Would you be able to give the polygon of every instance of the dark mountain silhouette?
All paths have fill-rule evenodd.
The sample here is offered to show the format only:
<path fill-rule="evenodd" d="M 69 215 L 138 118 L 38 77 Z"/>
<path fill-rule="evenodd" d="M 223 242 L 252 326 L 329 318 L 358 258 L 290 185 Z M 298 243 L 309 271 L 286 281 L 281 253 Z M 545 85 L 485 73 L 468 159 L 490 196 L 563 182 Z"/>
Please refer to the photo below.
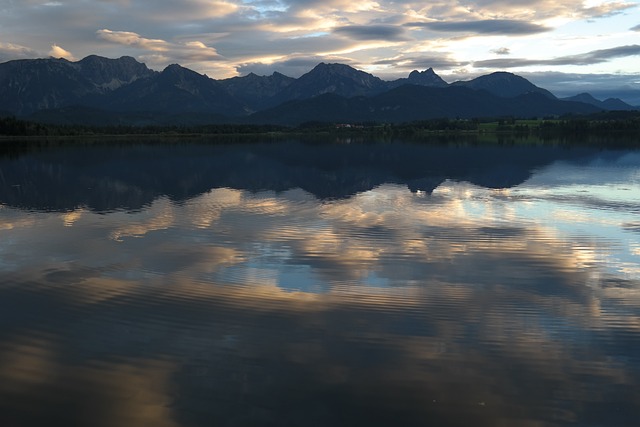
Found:
<path fill-rule="evenodd" d="M 0 110 L 8 110 L 14 114 L 25 115 L 40 110 L 63 107 L 76 104 L 92 105 L 98 103 L 100 98 L 111 91 L 139 80 L 150 78 L 157 74 L 128 56 L 117 59 L 112 59 L 90 56 L 78 62 L 71 62 L 64 59 L 43 59 L 10 61 L 0 64 Z"/>
<path fill-rule="evenodd" d="M 629 109 L 628 105 L 617 99 L 598 101 L 587 95 L 560 101 L 549 92 L 514 74 L 499 72 L 449 85 L 431 69 L 411 72 L 407 78 L 387 81 L 343 64 L 320 64 L 296 80 L 276 72 L 270 76 L 250 75 L 221 80 L 216 80 L 175 64 L 160 72 L 153 71 L 131 57 L 108 59 L 93 55 L 76 62 L 54 59 L 18 60 L 0 64 L 0 112 L 47 122 L 77 124 L 199 124 L 227 122 L 296 124 L 308 121 L 350 122 L 355 121 L 401 122 L 433 118 L 462 118 L 502 116 L 525 117 L 590 113 L 604 109 L 610 110 Z"/>
<path fill-rule="evenodd" d="M 562 98 L 562 100 L 569 101 L 580 102 L 588 104 L 593 105 L 603 110 L 609 110 L 613 111 L 620 110 L 632 110 L 637 109 L 617 98 L 609 98 L 603 101 L 597 99 L 588 93 L 582 93 L 571 97 Z"/>
<path fill-rule="evenodd" d="M 271 76 L 259 76 L 253 73 L 247 75 L 242 77 L 235 77 L 218 81 L 229 93 L 240 101 L 245 103 L 251 113 L 272 105 L 272 99 L 295 81 L 296 79 L 289 77 L 275 71 Z"/>
<path fill-rule="evenodd" d="M 345 97 L 368 96 L 382 92 L 387 89 L 387 83 L 379 78 L 367 73 L 343 64 L 329 64 L 321 63 L 293 82 L 274 97 L 271 103 L 273 105 L 292 100 L 308 99 L 320 95 L 331 93 Z"/>
<path fill-rule="evenodd" d="M 256 113 L 249 117 L 250 122 L 290 125 L 294 125 L 313 120 L 331 122 L 362 122 L 371 121 L 400 122 L 449 117 L 467 118 L 482 117 L 534 117 L 572 113 L 588 114 L 600 111 L 597 107 L 583 103 L 562 101 L 549 98 L 539 93 L 530 93 L 512 98 L 506 98 L 459 86 L 439 88 L 409 85 L 405 85 L 372 97 L 361 97 L 347 98 L 334 94 L 327 94 L 309 99 L 293 101 Z"/>
<path fill-rule="evenodd" d="M 433 69 L 431 68 L 421 72 L 416 70 L 412 71 L 407 78 L 398 79 L 394 81 L 388 83 L 389 89 L 401 86 L 405 84 L 419 85 L 423 86 L 436 87 L 444 87 L 448 86 L 448 83 L 435 73 Z"/>
<path fill-rule="evenodd" d="M 121 88 L 111 93 L 106 104 L 107 109 L 119 111 L 145 111 L 177 114 L 187 112 L 210 113 L 218 113 L 234 116 L 243 114 L 244 110 L 243 104 L 229 94 L 219 82 L 173 63 L 152 78 L 137 81 Z"/>
<path fill-rule="evenodd" d="M 125 56 L 118 59 L 111 59 L 100 57 L 95 55 L 91 55 L 76 63 L 72 63 L 72 66 L 78 70 L 82 76 L 90 81 L 98 87 L 105 91 L 114 90 L 120 87 L 131 83 L 141 78 L 153 76 L 155 73 L 147 68 L 144 64 L 137 62 L 134 58 Z"/>
<path fill-rule="evenodd" d="M 484 90 L 494 95 L 502 97 L 513 97 L 530 93 L 539 93 L 549 98 L 555 99 L 556 97 L 548 91 L 533 84 L 523 77 L 507 72 L 495 72 L 490 74 L 478 77 L 472 80 L 466 81 L 457 81 L 452 84 L 478 90 Z"/>

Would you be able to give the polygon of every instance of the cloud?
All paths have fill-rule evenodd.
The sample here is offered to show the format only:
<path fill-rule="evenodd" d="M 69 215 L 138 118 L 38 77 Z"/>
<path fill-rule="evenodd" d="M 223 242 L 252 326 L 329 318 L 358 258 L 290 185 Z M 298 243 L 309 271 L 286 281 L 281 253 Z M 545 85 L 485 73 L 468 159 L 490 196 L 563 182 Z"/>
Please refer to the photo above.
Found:
<path fill-rule="evenodd" d="M 355 13 L 360 12 L 373 11 L 381 9 L 381 4 L 375 1 L 367 0 L 362 1 L 342 0 L 282 0 L 281 4 L 285 5 L 286 9 L 290 12 L 294 12 L 314 11 L 318 13 L 334 12 L 349 13 Z"/>
<path fill-rule="evenodd" d="M 119 31 L 113 31 L 106 29 L 102 29 L 95 32 L 100 39 L 107 41 L 123 45 L 138 47 L 146 50 L 157 51 L 167 51 L 169 45 L 165 40 L 143 38 L 138 34 L 133 32 Z"/>
<path fill-rule="evenodd" d="M 350 25 L 352 26 L 338 27 L 333 30 L 334 34 L 345 36 L 357 40 L 374 40 L 397 41 L 405 41 L 409 40 L 405 35 L 404 29 L 397 26 L 383 25 Z"/>
<path fill-rule="evenodd" d="M 258 62 L 251 62 L 242 64 L 237 67 L 237 71 L 242 75 L 253 73 L 260 75 L 272 75 L 275 71 L 291 77 L 298 77 L 308 72 L 321 62 L 332 63 L 337 62 L 349 65 L 353 65 L 349 59 L 344 57 L 330 56 L 319 56 L 312 55 L 308 56 L 292 56 L 288 58 L 268 63 Z"/>
<path fill-rule="evenodd" d="M 491 52 L 496 54 L 499 55 L 508 55 L 511 53 L 509 48 L 505 47 L 499 47 L 501 48 L 492 49 Z"/>
<path fill-rule="evenodd" d="M 487 20 L 467 21 L 444 21 L 422 22 L 411 22 L 404 25 L 410 27 L 421 27 L 440 32 L 456 32 L 471 33 L 489 35 L 527 35 L 540 33 L 550 31 L 551 28 L 525 21 L 504 19 L 491 19 Z"/>
<path fill-rule="evenodd" d="M 640 32 L 640 24 L 638 25 L 637 25 L 633 27 L 629 30 L 634 31 Z"/>
<path fill-rule="evenodd" d="M 51 49 L 48 54 L 52 57 L 57 58 L 62 58 L 66 59 L 70 61 L 76 61 L 76 59 L 71 52 L 70 52 L 59 46 L 55 44 L 51 45 Z"/>
<path fill-rule="evenodd" d="M 207 46 L 203 42 L 196 40 L 185 40 L 178 42 L 171 42 L 159 39 L 153 39 L 145 38 L 134 32 L 120 31 L 112 31 L 107 29 L 103 29 L 96 32 L 98 38 L 116 44 L 133 47 L 143 51 L 139 55 L 139 59 L 149 63 L 149 65 L 161 66 L 165 66 L 176 61 L 188 65 L 195 62 L 218 61 L 221 57 L 215 48 Z"/>
<path fill-rule="evenodd" d="M 634 2 L 612 1 L 603 1 L 598 4 L 581 0 L 568 0 L 561 2 L 550 0 L 472 0 L 464 3 L 464 8 L 448 6 L 440 6 L 443 11 L 442 15 L 446 17 L 460 16 L 467 14 L 473 14 L 479 17 L 488 16 L 494 16 L 498 13 L 502 16 L 532 19 L 551 19 L 564 17 L 572 19 L 598 19 L 610 17 L 629 9 L 639 6 Z M 429 14 L 430 17 L 438 17 L 438 15 Z M 587 3 L 595 4 L 589 7 Z"/>
<path fill-rule="evenodd" d="M 30 48 L 16 44 L 0 42 L 0 62 L 18 59 L 26 59 L 41 56 L 38 52 Z"/>
<path fill-rule="evenodd" d="M 141 16 L 147 15 L 153 20 L 175 22 L 179 20 L 194 21 L 199 21 L 224 17 L 239 11 L 239 6 L 231 2 L 216 0 L 184 0 L 180 1 L 170 0 L 155 0 L 151 8 L 147 2 L 136 2 L 134 8 L 135 12 Z"/>
<path fill-rule="evenodd" d="M 595 50 L 590 52 L 574 55 L 570 55 L 549 59 L 528 59 L 522 58 L 494 59 L 477 61 L 472 64 L 476 67 L 487 68 L 510 68 L 527 66 L 546 65 L 556 66 L 565 65 L 591 65 L 606 62 L 612 59 L 640 55 L 640 45 L 627 45 L 607 49 Z"/>
<path fill-rule="evenodd" d="M 397 69 L 399 68 L 409 71 L 420 69 L 420 70 L 429 68 L 440 69 L 447 69 L 461 67 L 469 64 L 469 62 L 456 60 L 445 54 L 441 55 L 432 55 L 404 56 L 395 58 L 379 60 L 374 62 L 374 65 L 390 65 Z"/>
<path fill-rule="evenodd" d="M 614 2 L 605 2 L 598 5 L 593 6 L 589 7 L 582 7 L 580 11 L 584 17 L 593 19 L 600 18 L 606 18 L 614 15 L 619 14 L 628 9 L 637 7 L 639 5 L 636 3 Z"/>

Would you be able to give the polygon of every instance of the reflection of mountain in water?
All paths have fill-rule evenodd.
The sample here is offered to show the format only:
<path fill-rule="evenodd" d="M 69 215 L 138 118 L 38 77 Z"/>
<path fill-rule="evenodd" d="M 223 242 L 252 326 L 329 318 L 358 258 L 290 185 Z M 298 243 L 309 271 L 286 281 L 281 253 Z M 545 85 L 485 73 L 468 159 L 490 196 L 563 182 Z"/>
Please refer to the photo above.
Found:
<path fill-rule="evenodd" d="M 121 209 L 138 209 L 165 195 L 176 202 L 189 199 L 215 188 L 225 187 L 253 191 L 269 190 L 277 192 L 299 187 L 321 199 L 345 198 L 386 183 L 407 185 L 410 190 L 430 193 L 446 179 L 464 181 L 490 188 L 508 188 L 520 184 L 529 178 L 534 170 L 558 160 L 579 160 L 603 154 L 596 148 L 564 148 L 528 145 L 524 146 L 434 145 L 411 143 L 381 143 L 327 144 L 288 141 L 284 142 L 221 144 L 215 143 L 145 144 L 141 143 L 117 144 L 66 145 L 39 149 L 0 158 L 0 203 L 25 209 L 65 211 L 82 206 L 98 211 Z"/>

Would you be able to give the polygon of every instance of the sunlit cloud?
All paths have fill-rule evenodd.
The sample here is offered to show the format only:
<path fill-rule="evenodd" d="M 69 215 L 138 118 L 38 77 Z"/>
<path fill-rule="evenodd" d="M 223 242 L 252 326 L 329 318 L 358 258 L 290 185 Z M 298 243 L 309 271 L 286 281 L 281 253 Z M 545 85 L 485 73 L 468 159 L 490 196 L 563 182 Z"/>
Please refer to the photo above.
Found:
<path fill-rule="evenodd" d="M 118 31 L 113 31 L 106 29 L 96 31 L 97 36 L 101 39 L 107 41 L 123 45 L 138 47 L 144 49 L 154 51 L 167 51 L 169 48 L 169 43 L 163 40 L 144 38 L 134 32 Z"/>
<path fill-rule="evenodd" d="M 621 13 L 626 10 L 638 7 L 638 3 L 634 2 L 613 1 L 605 0 L 588 0 L 583 3 L 583 7 L 580 11 L 582 15 L 588 18 L 604 18 Z"/>
<path fill-rule="evenodd" d="M 147 12 L 153 20 L 160 21 L 175 22 L 176 20 L 187 21 L 199 21 L 224 17 L 233 13 L 239 10 L 239 6 L 235 3 L 221 0 L 187 0 L 178 2 L 170 0 L 155 0 L 151 9 L 145 3 L 135 7 L 140 10 L 140 14 Z"/>
<path fill-rule="evenodd" d="M 136 33 L 124 31 L 112 31 L 107 29 L 103 29 L 96 32 L 99 39 L 112 43 L 131 47 L 143 51 L 138 56 L 140 60 L 146 62 L 152 66 L 165 66 L 171 63 L 179 62 L 184 65 L 188 65 L 194 63 L 220 60 L 221 58 L 215 48 L 207 46 L 203 42 L 196 40 L 184 40 L 176 43 L 158 39 L 151 39 L 143 37 Z"/>
<path fill-rule="evenodd" d="M 66 59 L 70 61 L 75 61 L 76 59 L 72 53 L 57 45 L 58 44 L 53 44 L 50 51 L 49 52 L 49 56 L 53 57 L 54 58 L 62 58 Z"/>
<path fill-rule="evenodd" d="M 0 61 L 4 62 L 5 61 L 17 59 L 27 59 L 37 57 L 39 56 L 38 52 L 28 47 L 15 44 L 9 43 L 0 42 Z"/>
<path fill-rule="evenodd" d="M 348 0 L 283 0 L 283 4 L 287 5 L 287 9 L 291 12 L 308 11 L 313 10 L 319 13 L 336 12 L 343 12 L 350 13 L 371 11 L 379 9 L 381 7 L 380 3 L 369 0 L 355 2 Z"/>

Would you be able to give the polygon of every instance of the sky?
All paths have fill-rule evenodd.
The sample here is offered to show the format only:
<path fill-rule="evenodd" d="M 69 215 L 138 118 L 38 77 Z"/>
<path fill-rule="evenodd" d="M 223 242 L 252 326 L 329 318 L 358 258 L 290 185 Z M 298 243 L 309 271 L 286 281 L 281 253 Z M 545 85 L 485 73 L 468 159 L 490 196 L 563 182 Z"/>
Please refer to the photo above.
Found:
<path fill-rule="evenodd" d="M 320 62 L 344 63 L 388 80 L 406 76 L 413 70 L 432 68 L 447 81 L 465 80 L 495 71 L 509 71 L 523 76 L 557 94 L 569 94 L 606 89 L 623 91 L 636 90 L 640 100 L 640 0 L 466 0 L 420 2 L 412 0 L 102 0 L 0 0 L 0 62 L 15 59 L 54 56 L 76 61 L 91 54 L 114 58 L 130 55 L 157 71 L 174 62 L 217 79 L 249 74 L 269 75 L 275 71 L 294 77 L 304 74 Z"/>

